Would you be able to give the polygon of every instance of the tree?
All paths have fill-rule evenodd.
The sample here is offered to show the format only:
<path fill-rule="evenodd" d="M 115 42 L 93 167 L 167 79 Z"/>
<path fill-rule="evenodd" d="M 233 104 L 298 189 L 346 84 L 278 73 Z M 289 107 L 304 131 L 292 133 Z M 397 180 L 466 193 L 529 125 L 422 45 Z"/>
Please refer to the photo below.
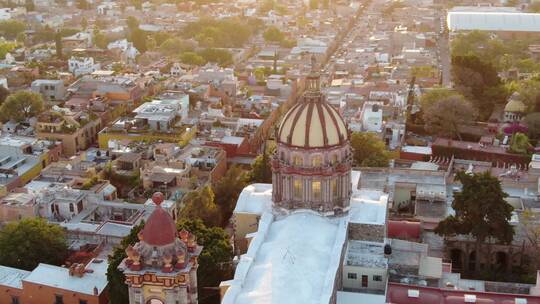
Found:
<path fill-rule="evenodd" d="M 138 236 L 139 232 L 144 228 L 144 222 L 142 222 L 138 225 L 133 227 L 128 236 L 127 236 L 121 241 L 120 246 L 114 248 L 112 255 L 109 255 L 108 260 L 109 264 L 107 270 L 107 279 L 109 283 L 109 299 L 111 304 L 124 304 L 129 302 L 128 289 L 125 283 L 125 275 L 117 268 L 120 264 L 128 255 L 124 252 L 129 245 L 133 245 L 139 241 Z"/>
<path fill-rule="evenodd" d="M 526 209 L 521 213 L 520 217 L 520 221 L 523 227 L 522 231 L 530 247 L 530 249 L 533 265 L 528 268 L 536 271 L 540 265 L 540 258 L 537 253 L 540 252 L 540 217 L 537 212 L 535 212 L 530 209 Z"/>
<path fill-rule="evenodd" d="M 25 23 L 22 22 L 17 20 L 6 20 L 4 21 L 0 21 L 0 31 L 1 35 L 5 37 L 7 39 L 15 39 L 19 33 L 25 32 L 24 31 L 26 27 Z"/>
<path fill-rule="evenodd" d="M 225 66 L 229 65 L 233 63 L 233 60 L 232 55 L 228 50 L 222 49 L 206 48 L 208 49 L 202 49 L 204 50 L 198 52 L 198 55 L 205 59 L 206 62 L 212 62 L 216 63 L 221 66 Z"/>
<path fill-rule="evenodd" d="M 462 191 L 455 193 L 452 205 L 455 215 L 451 215 L 439 223 L 435 229 L 435 233 L 444 237 L 452 237 L 458 235 L 468 235 L 475 239 L 475 249 L 476 253 L 475 264 L 475 271 L 480 270 L 481 245 L 487 240 L 491 239 L 495 239 L 502 243 L 508 243 L 512 242 L 514 234 L 514 227 L 508 222 L 511 218 L 513 207 L 504 200 L 508 196 L 502 189 L 499 180 L 488 172 L 469 174 L 462 171 L 456 174 L 456 180 L 460 182 L 463 186 Z"/>
<path fill-rule="evenodd" d="M 194 42 L 174 37 L 176 38 L 169 38 L 159 45 L 159 51 L 163 53 L 164 55 L 169 56 L 175 56 L 184 52 L 193 52 L 195 46 Z"/>
<path fill-rule="evenodd" d="M 284 40 L 284 35 L 279 29 L 274 26 L 270 26 L 263 34 L 263 38 L 264 36 L 265 41 L 270 42 L 280 42 Z"/>
<path fill-rule="evenodd" d="M 136 17 L 132 16 L 128 16 L 126 20 L 126 22 L 127 26 L 130 31 L 135 31 L 133 30 L 139 29 L 139 21 Z"/>
<path fill-rule="evenodd" d="M 10 91 L 2 85 L 0 85 L 0 106 L 6 99 L 10 94 Z"/>
<path fill-rule="evenodd" d="M 14 49 L 16 48 L 16 43 L 11 42 L 3 41 L 0 40 L 0 59 L 5 59 L 5 56 Z"/>
<path fill-rule="evenodd" d="M 251 170 L 249 174 L 249 179 L 251 183 L 272 183 L 272 174 L 270 162 L 270 159 L 266 150 L 262 155 L 258 155 L 255 159 L 251 166 Z"/>
<path fill-rule="evenodd" d="M 140 52 L 143 53 L 147 51 L 147 44 L 146 46 L 147 38 L 146 40 L 147 33 L 139 28 L 136 28 L 130 32 L 130 41 L 133 42 L 133 46 Z"/>
<path fill-rule="evenodd" d="M 88 26 L 88 22 L 87 18 L 83 16 L 81 20 L 81 26 L 84 32 L 86 30 Z"/>
<path fill-rule="evenodd" d="M 45 263 L 55 265 L 61 265 L 67 257 L 68 249 L 64 229 L 57 225 L 47 223 L 47 220 L 35 218 L 33 219 L 24 219 L 18 222 L 9 223 L 0 230 L 0 264 L 6 266 L 27 270 L 33 270 L 40 263 Z"/>
<path fill-rule="evenodd" d="M 151 36 L 147 36 L 146 41 L 146 46 L 147 50 L 152 51 L 156 49 L 157 45 L 156 40 Z"/>
<path fill-rule="evenodd" d="M 206 185 L 201 188 L 190 192 L 184 197 L 183 202 L 184 206 L 179 213 L 182 218 L 189 218 L 191 219 L 200 218 L 206 225 L 212 227 L 221 225 L 221 218 L 218 207 L 215 202 L 215 196 L 213 190 L 209 185 Z"/>
<path fill-rule="evenodd" d="M 35 93 L 28 91 L 17 91 L 7 97 L 4 103 L 0 107 L 0 117 L 4 122 L 13 119 L 19 122 L 23 121 L 26 119 L 33 117 L 42 112 L 44 105 L 42 97 L 40 94 Z"/>
<path fill-rule="evenodd" d="M 531 146 L 528 138 L 524 133 L 519 133 L 519 132 L 512 135 L 510 142 L 509 152 L 513 153 L 522 154 L 528 154 L 529 150 Z"/>
<path fill-rule="evenodd" d="M 177 224 L 178 230 L 184 229 L 190 232 L 196 236 L 198 244 L 203 246 L 203 250 L 198 260 L 199 266 L 197 274 L 198 278 L 199 301 L 202 303 L 204 298 L 206 303 L 219 303 L 219 292 L 212 291 L 209 287 L 215 288 L 219 286 L 220 282 L 231 278 L 232 274 L 231 264 L 232 262 L 232 248 L 230 243 L 228 234 L 221 227 L 208 227 L 200 219 L 182 218 Z"/>
<path fill-rule="evenodd" d="M 87 0 L 77 0 L 77 8 L 82 10 L 86 10 L 90 9 L 90 5 Z"/>
<path fill-rule="evenodd" d="M 534 2 L 529 5 L 528 10 L 529 12 L 534 13 L 540 13 L 540 2 L 536 1 L 538 2 Z"/>
<path fill-rule="evenodd" d="M 430 106 L 434 104 L 438 101 L 449 97 L 458 95 L 459 96 L 463 96 L 454 90 L 446 88 L 434 88 L 429 90 L 422 95 L 420 99 L 420 104 L 423 111 L 427 110 Z"/>
<path fill-rule="evenodd" d="M 56 54 L 57 58 L 62 59 L 63 57 L 63 52 L 62 37 L 60 31 L 57 31 L 55 35 L 55 42 Z"/>
<path fill-rule="evenodd" d="M 310 0 L 309 2 L 309 6 L 311 10 L 315 10 L 319 8 L 319 0 Z"/>
<path fill-rule="evenodd" d="M 180 61 L 185 64 L 194 65 L 202 65 L 206 63 L 205 59 L 196 53 L 194 52 L 185 52 L 180 55 Z"/>
<path fill-rule="evenodd" d="M 354 132 L 351 137 L 351 146 L 353 154 L 353 158 L 356 165 L 367 167 L 387 167 L 390 159 L 390 155 L 383 141 L 374 133 L 360 132 Z"/>
<path fill-rule="evenodd" d="M 425 122 L 425 129 L 439 136 L 452 138 L 455 137 L 461 139 L 459 128 L 461 126 L 469 124 L 473 121 L 475 114 L 474 108 L 460 96 L 454 95 L 438 101 L 429 107 L 423 114 L 423 119 Z"/>
<path fill-rule="evenodd" d="M 94 29 L 93 35 L 93 39 L 94 43 L 98 48 L 102 49 L 106 49 L 108 44 L 107 38 L 106 38 L 104 34 L 101 33 L 98 29 Z"/>
<path fill-rule="evenodd" d="M 528 130 L 528 134 L 530 138 L 536 139 L 540 138 L 540 112 L 534 112 L 536 113 L 531 113 L 525 116 L 523 121 L 525 125 L 526 125 Z"/>
<path fill-rule="evenodd" d="M 474 105 L 476 109 L 480 110 L 480 119 L 487 120 L 491 114 L 495 105 L 505 102 L 508 94 L 504 89 L 495 67 L 491 63 L 483 62 L 478 56 L 452 56 L 452 77 L 457 89 Z"/>
<path fill-rule="evenodd" d="M 237 166 L 231 166 L 224 176 L 214 185 L 213 189 L 215 196 L 216 203 L 222 216 L 222 226 L 226 226 L 232 214 L 239 196 L 244 187 L 247 185 L 248 177 L 244 171 Z"/>
<path fill-rule="evenodd" d="M 25 7 L 28 13 L 29 12 L 35 11 L 35 5 L 33 1 L 34 0 L 26 0 L 25 3 Z"/>

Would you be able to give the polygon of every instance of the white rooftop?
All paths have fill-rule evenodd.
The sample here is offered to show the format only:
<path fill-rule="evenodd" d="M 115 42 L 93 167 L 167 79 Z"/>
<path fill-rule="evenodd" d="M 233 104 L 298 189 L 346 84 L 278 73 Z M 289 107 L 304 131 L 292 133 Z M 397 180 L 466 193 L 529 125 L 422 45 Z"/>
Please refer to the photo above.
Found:
<path fill-rule="evenodd" d="M 362 224 L 381 225 L 385 225 L 386 221 L 386 215 L 388 198 L 388 194 L 381 191 L 371 190 L 354 190 L 351 198 L 349 214 L 350 222 Z"/>
<path fill-rule="evenodd" d="M 238 198 L 234 213 L 246 213 L 257 214 L 261 215 L 265 210 L 269 210 L 272 205 L 272 184 L 265 184 L 259 183 L 257 184 L 251 184 L 244 188 Z"/>
<path fill-rule="evenodd" d="M 457 12 L 449 12 L 447 18 L 447 25 L 450 31 L 470 30 L 493 31 L 522 32 L 540 32 L 540 14 L 526 13 L 500 12 L 471 12 L 459 11 Z"/>
<path fill-rule="evenodd" d="M 23 279 L 31 273 L 28 271 L 22 270 L 15 268 L 3 266 L 0 266 L 0 285 L 5 286 L 21 289 L 22 287 L 22 279 Z"/>
<path fill-rule="evenodd" d="M 300 303 L 328 303 L 332 295 L 335 277 L 339 267 L 341 251 L 345 242 L 346 228 L 344 218 L 325 218 L 308 211 L 291 214 L 281 219 L 276 219 L 269 213 L 264 214 L 259 225 L 259 230 L 252 241 L 247 253 L 243 255 L 236 270 L 235 277 L 223 299 L 222 304 L 267 303 L 293 304 Z"/>
<path fill-rule="evenodd" d="M 48 286 L 69 291 L 92 295 L 94 294 L 94 287 L 98 289 L 98 294 L 101 294 L 108 284 L 106 274 L 108 264 L 106 260 L 101 260 L 100 264 L 91 262 L 87 265 L 86 269 L 92 269 L 94 272 L 86 273 L 81 277 L 73 276 L 69 276 L 69 269 L 61 267 L 40 263 L 23 281 Z"/>

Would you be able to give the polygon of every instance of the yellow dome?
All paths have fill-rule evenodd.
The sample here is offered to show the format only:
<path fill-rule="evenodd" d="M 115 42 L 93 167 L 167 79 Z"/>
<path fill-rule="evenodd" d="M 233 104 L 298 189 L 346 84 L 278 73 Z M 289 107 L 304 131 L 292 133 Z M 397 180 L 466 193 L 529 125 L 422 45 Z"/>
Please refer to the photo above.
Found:
<path fill-rule="evenodd" d="M 516 91 L 509 99 L 509 100 L 504 109 L 505 112 L 525 112 L 526 110 L 526 106 L 521 100 L 520 96 Z"/>
<path fill-rule="evenodd" d="M 306 148 L 320 148 L 342 144 L 348 140 L 348 131 L 346 126 L 338 111 L 324 101 L 322 96 L 318 96 L 312 99 L 307 98 L 302 102 L 298 103 L 289 110 L 285 116 L 280 126 L 278 133 L 278 142 L 292 146 Z"/>

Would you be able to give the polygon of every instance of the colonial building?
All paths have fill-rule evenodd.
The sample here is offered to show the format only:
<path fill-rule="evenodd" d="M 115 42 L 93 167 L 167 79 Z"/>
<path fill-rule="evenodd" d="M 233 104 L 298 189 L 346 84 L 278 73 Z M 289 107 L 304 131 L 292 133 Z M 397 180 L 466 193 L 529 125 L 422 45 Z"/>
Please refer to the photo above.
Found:
<path fill-rule="evenodd" d="M 173 218 L 160 206 L 164 199 L 163 194 L 158 192 L 153 195 L 152 200 L 157 206 L 145 225 L 144 229 L 139 233 L 139 242 L 133 246 L 129 246 L 126 250 L 127 256 L 118 268 L 124 272 L 129 290 L 129 304 L 171 304 L 184 303 L 189 304 L 198 303 L 197 280 L 198 257 L 202 250 L 202 246 L 197 245 L 195 236 L 187 231 L 183 230 L 178 233 Z"/>

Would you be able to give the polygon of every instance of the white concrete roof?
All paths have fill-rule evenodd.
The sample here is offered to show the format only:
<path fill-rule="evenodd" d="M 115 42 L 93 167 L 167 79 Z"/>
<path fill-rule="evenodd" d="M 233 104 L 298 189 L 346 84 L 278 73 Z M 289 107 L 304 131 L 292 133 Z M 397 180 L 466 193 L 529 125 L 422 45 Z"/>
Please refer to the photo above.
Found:
<path fill-rule="evenodd" d="M 22 279 L 23 279 L 31 273 L 28 271 L 22 270 L 15 268 L 3 266 L 0 266 L 0 285 L 2 286 L 6 286 L 21 289 L 22 287 Z"/>
<path fill-rule="evenodd" d="M 234 213 L 248 213 L 261 215 L 267 210 L 271 209 L 272 203 L 272 184 L 265 184 L 259 183 L 249 185 L 244 188 L 238 198 Z"/>
<path fill-rule="evenodd" d="M 98 294 L 101 294 L 107 285 L 108 284 L 106 274 L 108 264 L 106 260 L 102 260 L 102 263 L 96 263 L 90 262 L 85 269 L 91 269 L 94 271 L 90 273 L 85 273 L 82 277 L 72 276 L 69 275 L 69 269 L 42 263 L 37 266 L 23 281 L 80 293 L 84 294 L 93 295 L 95 286 L 98 290 Z"/>
<path fill-rule="evenodd" d="M 447 23 L 449 30 L 454 31 L 469 30 L 492 31 L 525 32 L 540 32 L 540 14 L 524 13 L 492 12 L 448 12 Z"/>
<path fill-rule="evenodd" d="M 247 253 L 242 256 L 231 285 L 223 299 L 222 304 L 267 303 L 293 304 L 300 303 L 328 303 L 333 293 L 334 280 L 339 268 L 341 250 L 345 241 L 346 229 L 344 218 L 336 219 L 325 218 L 311 212 L 306 211 L 291 214 L 281 219 L 276 219 L 269 213 L 264 214 L 259 225 L 259 230 L 253 240 Z"/>

